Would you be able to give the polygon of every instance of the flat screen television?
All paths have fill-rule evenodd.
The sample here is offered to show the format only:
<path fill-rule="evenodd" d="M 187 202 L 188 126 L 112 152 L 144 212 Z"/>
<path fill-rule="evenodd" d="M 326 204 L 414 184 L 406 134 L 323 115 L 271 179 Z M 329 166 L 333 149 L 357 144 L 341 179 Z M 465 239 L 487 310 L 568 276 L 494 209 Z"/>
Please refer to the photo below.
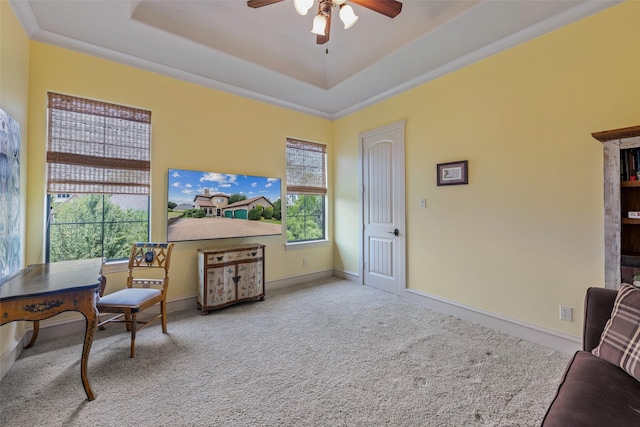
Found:
<path fill-rule="evenodd" d="M 278 235 L 282 234 L 281 198 L 281 178 L 177 169 L 168 169 L 168 196 L 167 241 L 171 242 L 237 238 L 259 236 Z"/>

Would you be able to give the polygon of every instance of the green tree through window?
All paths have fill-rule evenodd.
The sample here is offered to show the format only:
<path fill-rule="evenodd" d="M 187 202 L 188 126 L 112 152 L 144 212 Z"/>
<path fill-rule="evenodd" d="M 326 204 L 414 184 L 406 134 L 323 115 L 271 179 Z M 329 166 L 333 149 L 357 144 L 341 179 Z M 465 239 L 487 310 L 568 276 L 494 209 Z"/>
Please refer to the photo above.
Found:
<path fill-rule="evenodd" d="M 306 195 L 291 195 L 296 199 L 293 204 L 287 207 L 287 241 L 306 241 L 324 239 L 324 196 Z"/>
<path fill-rule="evenodd" d="M 148 196 L 114 195 L 90 195 L 77 195 L 57 203 L 55 194 L 50 196 L 49 248 L 49 262 L 101 257 L 107 259 L 119 259 L 128 257 L 133 242 L 148 240 Z M 121 205 L 114 203 L 112 197 Z"/>

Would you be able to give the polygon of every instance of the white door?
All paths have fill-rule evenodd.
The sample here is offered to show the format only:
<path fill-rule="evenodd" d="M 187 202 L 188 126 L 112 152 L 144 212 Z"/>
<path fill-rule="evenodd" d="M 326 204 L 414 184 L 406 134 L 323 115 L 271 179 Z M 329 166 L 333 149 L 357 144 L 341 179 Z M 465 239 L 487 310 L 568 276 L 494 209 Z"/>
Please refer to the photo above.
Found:
<path fill-rule="evenodd" d="M 362 208 L 363 230 L 362 247 L 363 261 L 361 266 L 363 283 L 397 295 L 405 288 L 406 263 L 405 258 L 405 178 L 404 133 L 405 121 L 386 126 L 359 135 L 361 156 L 362 186 Z"/>

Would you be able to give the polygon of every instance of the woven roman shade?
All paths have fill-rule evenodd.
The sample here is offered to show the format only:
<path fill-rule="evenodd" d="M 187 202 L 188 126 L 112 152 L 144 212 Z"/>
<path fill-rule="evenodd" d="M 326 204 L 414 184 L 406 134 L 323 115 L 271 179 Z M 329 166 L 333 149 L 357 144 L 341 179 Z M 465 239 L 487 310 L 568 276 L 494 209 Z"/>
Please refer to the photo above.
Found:
<path fill-rule="evenodd" d="M 326 145 L 287 138 L 287 147 L 286 151 L 287 165 L 287 193 L 306 194 L 325 195 L 327 191 L 326 186 Z"/>
<path fill-rule="evenodd" d="M 148 195 L 150 186 L 150 130 L 151 112 L 123 106 L 49 92 L 48 97 L 47 191 L 49 193 L 133 194 L 140 195 Z"/>

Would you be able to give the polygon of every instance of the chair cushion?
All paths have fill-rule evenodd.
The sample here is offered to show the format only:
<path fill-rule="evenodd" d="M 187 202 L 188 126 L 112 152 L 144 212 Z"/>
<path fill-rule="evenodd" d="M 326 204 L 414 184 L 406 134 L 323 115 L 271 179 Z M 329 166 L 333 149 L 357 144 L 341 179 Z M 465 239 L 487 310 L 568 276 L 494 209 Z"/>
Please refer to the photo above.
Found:
<path fill-rule="evenodd" d="M 629 284 L 622 284 L 616 297 L 611 317 L 606 324 L 599 344 L 591 353 L 621 368 L 636 379 L 640 381 L 640 290 Z"/>
<path fill-rule="evenodd" d="M 110 305 L 129 306 L 134 307 L 139 305 L 143 302 L 161 295 L 161 291 L 153 288 L 128 288 L 100 297 L 98 302 L 98 306 L 103 305 Z"/>

